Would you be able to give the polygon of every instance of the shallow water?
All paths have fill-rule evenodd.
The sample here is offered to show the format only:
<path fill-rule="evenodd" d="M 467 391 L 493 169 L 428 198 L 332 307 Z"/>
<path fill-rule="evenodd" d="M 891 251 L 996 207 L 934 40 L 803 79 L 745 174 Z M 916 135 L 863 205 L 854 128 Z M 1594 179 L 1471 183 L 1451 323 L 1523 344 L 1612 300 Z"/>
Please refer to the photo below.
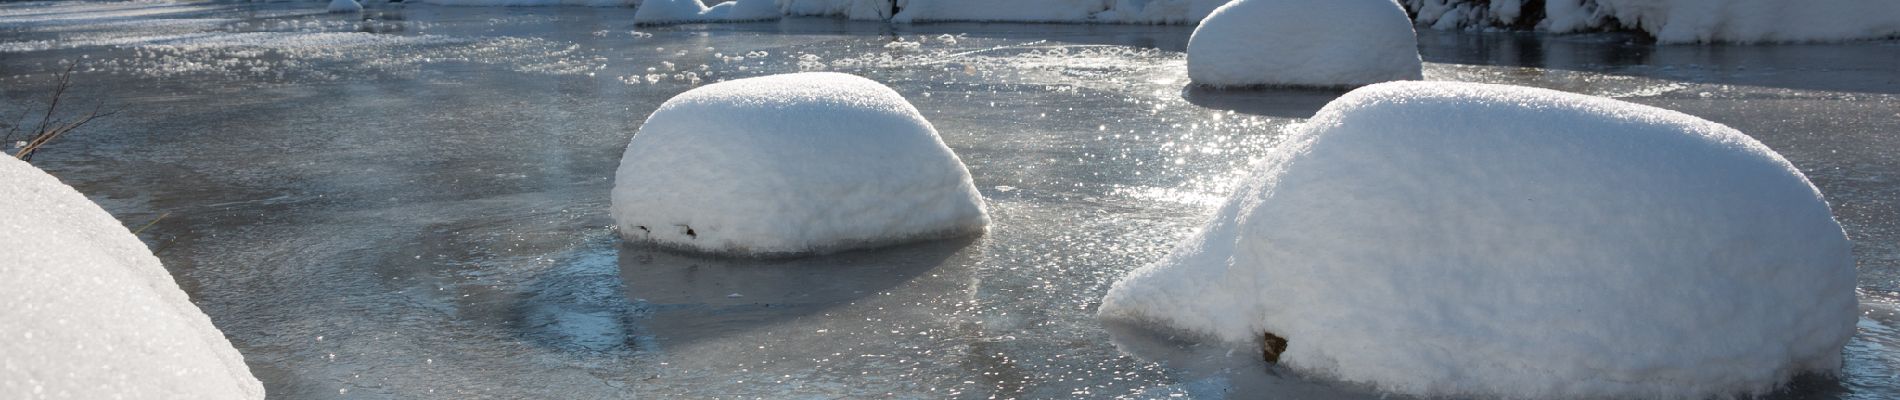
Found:
<path fill-rule="evenodd" d="M 1182 54 L 1189 27 L 987 24 L 890 25 L 819 19 L 635 29 L 628 9 L 393 6 L 360 15 L 324 15 L 316 4 L 0 4 L 0 82 L 5 82 L 6 115 L 38 105 L 58 63 L 77 61 L 80 83 L 70 98 L 124 111 L 42 151 L 36 163 L 83 190 L 140 233 L 238 349 L 275 398 L 591 398 L 614 397 L 775 398 L 1376 397 L 1362 391 L 1267 370 L 1252 355 L 1099 324 L 1091 315 L 1101 294 L 1121 273 L 1158 258 L 1213 211 L 1248 161 L 1276 145 L 1281 128 L 1308 116 L 1339 93 L 1315 91 L 1213 92 L 1187 89 Z M 917 105 L 970 167 L 995 222 L 986 236 L 791 260 L 724 260 L 623 246 L 608 226 L 607 194 L 621 149 L 646 115 L 665 99 L 702 82 L 803 70 L 849 71 L 889 84 Z M 1619 35 L 1550 36 L 1426 32 L 1420 37 L 1429 79 L 1511 83 L 1602 95 L 1675 109 L 1734 126 L 1787 156 L 1824 191 L 1856 245 L 1865 313 L 1840 378 L 1809 377 L 1775 398 L 1900 398 L 1900 393 L 1900 152 L 1900 42 L 1788 46 L 1653 47 Z"/>

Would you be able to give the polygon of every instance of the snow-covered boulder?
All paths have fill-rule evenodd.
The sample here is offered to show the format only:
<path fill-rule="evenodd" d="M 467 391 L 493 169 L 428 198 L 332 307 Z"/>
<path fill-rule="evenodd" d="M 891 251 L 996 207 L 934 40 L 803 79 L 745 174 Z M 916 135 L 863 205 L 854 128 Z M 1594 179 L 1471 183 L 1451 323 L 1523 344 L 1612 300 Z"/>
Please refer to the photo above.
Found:
<path fill-rule="evenodd" d="M 612 212 L 622 236 L 631 241 L 705 252 L 754 256 L 818 253 L 983 232 L 989 218 L 967 170 L 915 108 L 894 90 L 869 79 L 838 73 L 797 73 L 727 81 L 693 89 L 668 100 L 653 113 L 630 141 L 621 162 L 612 194 Z"/>
<path fill-rule="evenodd" d="M 241 356 L 205 314 L 192 304 L 157 258 L 116 219 L 75 190 L 23 161 L 0 155 L 0 214 L 0 284 L 0 364 L 0 397 L 73 398 L 263 399 L 264 388 L 250 373 Z"/>
<path fill-rule="evenodd" d="M 1835 372 L 1856 322 L 1856 272 L 1848 242 L 1818 190 L 1780 155 L 1734 129 L 1681 113 L 1608 99 L 1533 88 L 1459 83 L 1396 82 L 1363 87 L 1329 104 L 1263 161 L 1207 225 L 1160 261 L 1133 271 L 1109 290 L 1098 312 L 1104 320 L 1156 325 L 1241 345 L 1259 346 L 1267 332 L 1288 340 L 1279 361 L 1294 370 L 1405 394 L 1518 398 L 1699 398 L 1765 391 L 1801 372 Z"/>
<path fill-rule="evenodd" d="M 643 25 L 707 22 L 731 22 L 773 20 L 781 17 L 781 10 L 775 0 L 739 0 L 722 3 L 709 7 L 700 0 L 646 0 L 635 10 L 634 23 Z"/>
<path fill-rule="evenodd" d="M 1417 39 L 1405 10 L 1390 0 L 1238 0 L 1215 9 L 1193 32 L 1187 48 L 1188 69 L 1191 80 L 1197 84 L 1220 87 L 1243 86 L 1350 87 L 1395 80 L 1417 80 L 1422 78 L 1421 60 L 1417 50 Z"/>
<path fill-rule="evenodd" d="M 328 6 L 327 11 L 331 13 L 351 13 L 363 11 L 363 6 L 354 0 L 332 0 Z"/>

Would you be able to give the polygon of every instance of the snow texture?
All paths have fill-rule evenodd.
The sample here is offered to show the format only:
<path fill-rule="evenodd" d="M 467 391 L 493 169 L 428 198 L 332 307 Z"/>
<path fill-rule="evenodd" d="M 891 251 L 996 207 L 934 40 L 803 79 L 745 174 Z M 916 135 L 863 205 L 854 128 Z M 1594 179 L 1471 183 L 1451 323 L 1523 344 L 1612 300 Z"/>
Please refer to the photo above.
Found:
<path fill-rule="evenodd" d="M 1422 79 L 1422 66 L 1415 34 L 1404 10 L 1390 0 L 1239 0 L 1217 8 L 1193 32 L 1187 47 L 1188 72 L 1192 81 L 1198 84 L 1218 87 L 1264 85 L 1268 86 L 1351 87 L 1387 81 Z"/>
<path fill-rule="evenodd" d="M 1535 3 L 1518 0 L 1491 0 L 1487 3 L 1474 0 L 1403 0 L 1417 15 L 1416 22 L 1437 29 L 1476 29 L 1495 26 L 1530 25 L 1555 34 L 1610 29 L 1631 29 L 1649 33 L 1664 43 L 1699 43 L 1722 42 L 1752 43 L 1771 42 L 1823 42 L 1900 37 L 1900 1 L 1876 0 L 1552 0 L 1542 2 L 1545 19 L 1538 21 L 1519 21 Z"/>
<path fill-rule="evenodd" d="M 670 99 L 654 112 L 631 140 L 621 161 L 612 195 L 612 211 L 622 236 L 631 241 L 697 251 L 748 256 L 770 256 L 828 252 L 911 241 L 982 233 L 988 222 L 984 204 L 962 162 L 941 140 L 932 126 L 898 93 L 875 81 L 841 73 L 797 73 L 721 82 L 694 89 Z"/>
<path fill-rule="evenodd" d="M 0 277 L 0 338 L 0 391 L 0 398 L 59 398 L 263 399 L 265 390 L 250 373 L 241 356 L 205 314 L 192 304 L 157 258 L 117 220 L 71 187 L 30 165 L 9 157 L 0 156 L 0 219 Z"/>
<path fill-rule="evenodd" d="M 775 0 L 740 0 L 722 3 L 709 7 L 699 0 L 646 0 L 636 11 L 634 19 L 636 24 L 646 25 L 684 23 L 717 22 L 731 22 L 773 20 L 780 18 L 781 11 Z"/>
<path fill-rule="evenodd" d="M 328 6 L 327 11 L 331 13 L 351 13 L 363 11 L 362 5 L 353 0 L 332 0 Z"/>
<path fill-rule="evenodd" d="M 1677 112 L 1596 97 L 1521 87 L 1457 83 L 1397 82 L 1362 87 L 1329 104 L 1262 162 L 1208 224 L 1159 262 L 1137 269 L 1111 287 L 1098 312 L 1104 320 L 1158 325 L 1258 349 L 1265 331 L 1289 340 L 1282 364 L 1308 375 L 1370 385 L 1385 391 L 1427 396 L 1530 398 L 1698 398 L 1767 391 L 1799 372 L 1835 372 L 1856 322 L 1855 269 L 1848 242 L 1819 192 L 1792 165 L 1759 142 L 1731 128 Z"/>

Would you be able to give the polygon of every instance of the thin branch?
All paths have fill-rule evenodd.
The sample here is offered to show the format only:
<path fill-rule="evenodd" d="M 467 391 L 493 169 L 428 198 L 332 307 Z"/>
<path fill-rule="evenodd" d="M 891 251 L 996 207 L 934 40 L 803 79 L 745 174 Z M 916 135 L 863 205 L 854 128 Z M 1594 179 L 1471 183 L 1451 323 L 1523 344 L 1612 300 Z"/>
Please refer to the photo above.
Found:
<path fill-rule="evenodd" d="M 15 158 L 25 161 L 31 161 L 31 157 L 43 146 L 96 120 L 116 114 L 117 110 L 103 112 L 103 101 L 96 103 L 93 109 L 75 120 L 70 121 L 55 117 L 66 91 L 71 87 L 72 75 L 76 69 L 77 63 L 67 65 L 65 70 L 57 74 L 56 83 L 46 111 L 36 126 L 26 137 L 22 146 L 14 154 Z M 10 142 L 21 124 L 17 124 L 6 133 L 5 140 Z"/>

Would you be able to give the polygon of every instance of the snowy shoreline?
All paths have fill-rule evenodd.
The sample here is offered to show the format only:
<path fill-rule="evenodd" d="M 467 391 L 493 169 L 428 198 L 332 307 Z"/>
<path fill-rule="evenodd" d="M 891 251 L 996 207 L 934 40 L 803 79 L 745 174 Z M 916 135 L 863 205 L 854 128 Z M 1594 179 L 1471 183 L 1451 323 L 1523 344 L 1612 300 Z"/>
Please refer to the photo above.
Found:
<path fill-rule="evenodd" d="M 1873 0 L 1820 0 L 1800 3 L 1769 0 L 1714 1 L 1710 0 L 1393 0 L 1404 7 L 1416 27 L 1447 31 L 1529 31 L 1558 34 L 1615 31 L 1642 33 L 1666 44 L 1731 43 L 1804 43 L 1900 38 L 1900 2 Z M 670 0 L 416 0 L 421 3 L 468 6 L 513 6 L 576 5 L 610 7 L 662 5 L 663 11 L 637 20 L 643 24 L 731 22 L 768 20 L 789 16 L 839 17 L 854 20 L 887 21 L 895 23 L 982 22 L 1195 25 L 1229 0 L 740 0 L 734 1 Z"/>

